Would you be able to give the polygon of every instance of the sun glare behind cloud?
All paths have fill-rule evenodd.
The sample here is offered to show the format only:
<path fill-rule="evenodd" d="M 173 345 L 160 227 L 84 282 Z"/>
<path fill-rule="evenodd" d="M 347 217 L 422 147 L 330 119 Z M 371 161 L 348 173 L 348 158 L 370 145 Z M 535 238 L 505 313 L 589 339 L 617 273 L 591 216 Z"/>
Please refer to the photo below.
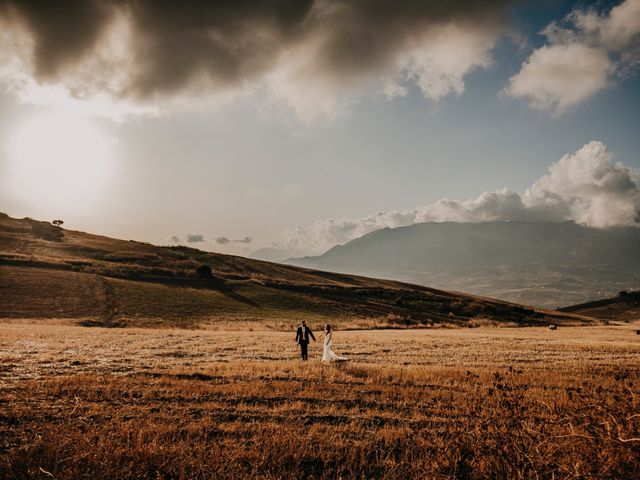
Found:
<path fill-rule="evenodd" d="M 114 146 L 106 132 L 89 118 L 60 112 L 49 112 L 29 119 L 17 126 L 9 138 L 6 150 L 7 165 L 5 179 L 14 195 L 26 204 L 37 207 L 39 210 L 60 209 L 61 213 L 80 210 L 91 206 L 105 195 L 112 178 L 115 156 Z"/>

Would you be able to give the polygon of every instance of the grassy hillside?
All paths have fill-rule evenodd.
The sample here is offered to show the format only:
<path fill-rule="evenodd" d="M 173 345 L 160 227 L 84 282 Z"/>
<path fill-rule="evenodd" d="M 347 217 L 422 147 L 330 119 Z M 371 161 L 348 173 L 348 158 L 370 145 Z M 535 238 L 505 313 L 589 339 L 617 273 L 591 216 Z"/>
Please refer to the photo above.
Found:
<path fill-rule="evenodd" d="M 0 318 L 23 319 L 57 319 L 63 322 L 108 326 L 206 326 L 229 328 L 249 321 L 274 329 L 290 328 L 292 323 L 305 318 L 318 327 L 327 321 L 342 327 L 401 327 L 405 326 L 510 324 L 525 325 L 543 324 L 548 322 L 578 324 L 593 321 L 575 315 L 541 310 L 464 294 L 453 293 L 397 282 L 324 272 L 202 251 L 185 247 L 161 247 L 139 242 L 120 240 L 55 227 L 48 223 L 27 219 L 16 219 L 0 214 Z M 202 265 L 211 266 L 213 278 L 200 278 L 195 270 Z"/>
<path fill-rule="evenodd" d="M 618 296 L 561 308 L 560 310 L 564 312 L 568 312 L 587 316 L 609 321 L 619 321 L 627 323 L 640 323 L 640 291 L 629 292 L 625 291 L 621 291 Z"/>

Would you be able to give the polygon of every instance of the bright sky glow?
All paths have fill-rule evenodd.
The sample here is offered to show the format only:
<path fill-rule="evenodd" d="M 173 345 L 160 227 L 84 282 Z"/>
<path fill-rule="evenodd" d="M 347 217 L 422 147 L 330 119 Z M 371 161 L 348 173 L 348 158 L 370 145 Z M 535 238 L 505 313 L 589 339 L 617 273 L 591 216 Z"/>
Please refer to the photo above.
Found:
<path fill-rule="evenodd" d="M 105 132 L 90 119 L 58 111 L 38 114 L 17 125 L 9 136 L 6 154 L 7 166 L 4 181 L 15 196 L 35 207 L 46 205 L 53 208 L 62 208 L 66 210 L 84 211 L 105 195 L 113 178 L 115 158 L 114 145 Z"/>

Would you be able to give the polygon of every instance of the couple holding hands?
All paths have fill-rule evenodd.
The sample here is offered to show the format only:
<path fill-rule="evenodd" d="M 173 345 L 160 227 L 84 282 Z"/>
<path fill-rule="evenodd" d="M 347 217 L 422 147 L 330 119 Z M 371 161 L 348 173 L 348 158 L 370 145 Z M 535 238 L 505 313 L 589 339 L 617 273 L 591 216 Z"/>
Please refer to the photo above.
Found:
<path fill-rule="evenodd" d="M 316 339 L 313 333 L 304 320 L 303 320 L 297 330 L 296 335 L 296 341 L 300 347 L 302 360 L 308 360 L 308 347 L 310 340 L 310 338 L 316 341 Z M 332 333 L 331 326 L 327 323 L 323 332 L 323 353 L 322 362 L 338 361 L 345 361 L 348 359 L 337 355 L 331 350 L 332 338 Z"/>

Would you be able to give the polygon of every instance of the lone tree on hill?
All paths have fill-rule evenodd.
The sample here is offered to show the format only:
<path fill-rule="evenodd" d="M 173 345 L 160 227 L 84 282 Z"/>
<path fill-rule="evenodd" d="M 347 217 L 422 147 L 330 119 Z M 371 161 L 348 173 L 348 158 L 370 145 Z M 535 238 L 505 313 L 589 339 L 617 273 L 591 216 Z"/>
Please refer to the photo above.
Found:
<path fill-rule="evenodd" d="M 57 220 L 53 220 L 52 223 L 54 226 L 59 227 L 64 223 L 63 220 L 55 219 Z"/>
<path fill-rule="evenodd" d="M 201 278 L 212 278 L 212 270 L 210 266 L 205 264 L 202 265 L 196 268 L 197 275 Z"/>

